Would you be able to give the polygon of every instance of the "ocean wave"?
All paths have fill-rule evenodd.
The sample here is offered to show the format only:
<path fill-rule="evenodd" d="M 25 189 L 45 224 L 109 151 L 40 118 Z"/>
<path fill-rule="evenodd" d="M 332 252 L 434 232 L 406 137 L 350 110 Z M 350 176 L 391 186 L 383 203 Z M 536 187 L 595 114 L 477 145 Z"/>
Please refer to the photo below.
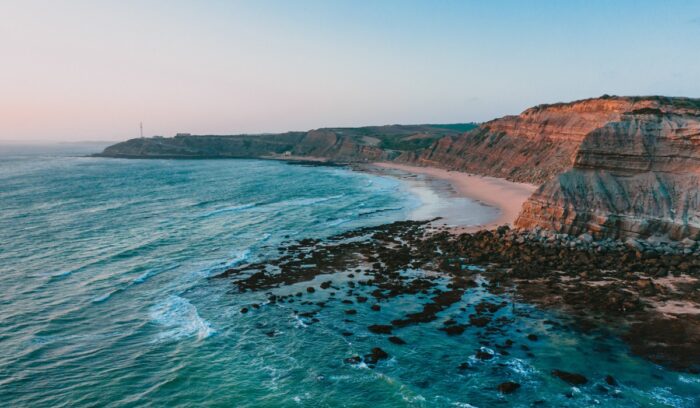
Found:
<path fill-rule="evenodd" d="M 208 322 L 199 316 L 197 308 L 186 299 L 176 295 L 171 295 L 163 301 L 153 306 L 150 311 L 150 315 L 151 321 L 165 328 L 165 331 L 160 332 L 156 337 L 156 341 L 175 340 L 187 337 L 195 337 L 199 340 L 209 337 L 215 331 Z"/>
<path fill-rule="evenodd" d="M 339 219 L 337 219 L 331 220 L 326 223 L 327 226 L 332 227 L 338 226 L 346 223 L 351 221 L 351 219 L 343 218 Z"/>
<path fill-rule="evenodd" d="M 232 260 L 224 264 L 223 268 L 228 269 L 238 265 L 246 261 L 249 257 L 251 253 L 250 249 L 246 249 L 241 251 L 232 259 Z"/>
<path fill-rule="evenodd" d="M 54 279 L 56 280 L 64 278 L 70 276 L 73 272 L 73 270 L 63 270 L 50 275 L 50 279 Z"/>
<path fill-rule="evenodd" d="M 143 283 L 152 277 L 157 275 L 163 272 L 171 270 L 177 268 L 180 264 L 176 264 L 161 269 L 153 268 L 154 269 L 149 269 L 142 274 L 132 280 L 132 284 L 139 284 Z"/>
<path fill-rule="evenodd" d="M 149 270 L 144 273 L 136 278 L 131 282 L 134 284 L 140 284 L 144 282 L 148 279 L 154 274 L 153 271 L 154 270 Z"/>
<path fill-rule="evenodd" d="M 673 393 L 670 387 L 654 387 L 649 393 L 650 397 L 657 402 L 663 404 L 667 406 L 678 407 L 693 406 L 693 401 L 676 395 Z"/>
<path fill-rule="evenodd" d="M 303 198 L 284 201 L 279 204 L 282 204 L 292 206 L 299 206 L 312 205 L 337 199 L 341 198 L 345 196 L 345 194 L 341 194 L 337 195 L 323 197 Z"/>
<path fill-rule="evenodd" d="M 228 207 L 222 208 L 215 210 L 202 214 L 203 218 L 209 217 L 223 213 L 237 212 L 252 208 L 258 205 L 257 203 L 247 203 L 249 204 L 244 204 Z"/>
<path fill-rule="evenodd" d="M 91 301 L 94 303 L 100 303 L 104 302 L 109 299 L 112 295 L 119 292 L 123 290 L 124 289 L 116 289 L 96 297 Z"/>

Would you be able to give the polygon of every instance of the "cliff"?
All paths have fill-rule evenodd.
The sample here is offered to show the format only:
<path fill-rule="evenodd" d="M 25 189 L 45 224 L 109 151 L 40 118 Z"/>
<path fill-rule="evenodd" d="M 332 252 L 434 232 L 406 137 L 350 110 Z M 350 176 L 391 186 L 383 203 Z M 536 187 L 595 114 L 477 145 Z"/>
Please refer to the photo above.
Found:
<path fill-rule="evenodd" d="M 664 234 L 675 239 L 700 238 L 700 99 L 650 97 L 646 98 L 615 98 L 613 106 L 608 99 L 589 100 L 565 105 L 567 109 L 573 109 L 579 104 L 593 106 L 597 103 L 600 110 L 599 117 L 610 119 L 605 121 L 596 121 L 596 126 L 580 137 L 572 151 L 571 160 L 567 170 L 551 176 L 524 205 L 515 226 L 526 228 L 539 227 L 571 234 L 587 232 L 600 237 L 643 237 L 656 234 Z M 541 113 L 551 110 L 561 110 L 561 105 L 540 108 Z M 576 138 L 571 132 L 564 132 L 566 138 Z"/>

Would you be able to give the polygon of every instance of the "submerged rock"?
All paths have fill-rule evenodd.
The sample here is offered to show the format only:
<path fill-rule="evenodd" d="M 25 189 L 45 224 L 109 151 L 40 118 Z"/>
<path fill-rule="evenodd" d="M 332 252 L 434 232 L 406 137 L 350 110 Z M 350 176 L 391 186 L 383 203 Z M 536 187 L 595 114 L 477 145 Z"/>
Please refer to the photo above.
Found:
<path fill-rule="evenodd" d="M 394 326 L 388 325 L 375 324 L 373 325 L 368 326 L 368 330 L 373 333 L 378 334 L 391 334 Z"/>
<path fill-rule="evenodd" d="M 588 380 L 585 376 L 576 373 L 572 373 L 556 369 L 552 371 L 552 375 L 553 375 L 570 384 L 576 386 L 587 384 Z"/>
<path fill-rule="evenodd" d="M 510 381 L 508 381 L 498 385 L 498 391 L 504 394 L 510 394 L 514 392 L 522 386 L 518 383 Z"/>
<path fill-rule="evenodd" d="M 372 348 L 371 353 L 364 355 L 364 362 L 371 366 L 375 365 L 381 360 L 387 359 L 390 356 L 385 351 L 378 347 L 374 347 L 376 348 Z"/>
<path fill-rule="evenodd" d="M 402 339 L 396 336 L 390 336 L 388 339 L 390 342 L 399 345 L 403 345 L 407 343 Z"/>

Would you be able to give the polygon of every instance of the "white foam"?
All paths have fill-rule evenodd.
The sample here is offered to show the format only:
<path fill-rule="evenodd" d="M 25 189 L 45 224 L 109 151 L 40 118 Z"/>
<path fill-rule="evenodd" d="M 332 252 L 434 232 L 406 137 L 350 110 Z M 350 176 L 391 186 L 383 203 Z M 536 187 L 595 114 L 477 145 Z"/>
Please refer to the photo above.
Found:
<path fill-rule="evenodd" d="M 298 316 L 294 314 L 293 317 L 296 321 L 295 323 L 295 327 L 300 328 L 298 327 L 304 328 L 308 326 L 308 325 L 304 323 L 302 319 Z"/>
<path fill-rule="evenodd" d="M 650 396 L 655 400 L 660 403 L 664 404 L 668 406 L 678 407 L 689 406 L 685 404 L 686 401 L 681 397 L 674 394 L 673 393 L 670 387 L 654 387 L 650 392 Z"/>
<path fill-rule="evenodd" d="M 679 381 L 688 384 L 700 384 L 700 378 L 684 376 L 685 375 L 679 375 L 678 378 Z"/>
<path fill-rule="evenodd" d="M 250 249 L 246 249 L 242 251 L 236 254 L 236 255 L 232 260 L 225 264 L 224 268 L 228 269 L 240 264 L 244 262 L 249 258 L 250 254 Z"/>
<path fill-rule="evenodd" d="M 508 367 L 510 369 L 515 373 L 527 377 L 529 377 L 537 373 L 537 369 L 525 361 L 517 358 L 513 358 L 515 359 L 510 360 L 505 363 Z"/>
<path fill-rule="evenodd" d="M 215 332 L 208 322 L 200 317 L 196 308 L 186 299 L 176 295 L 171 295 L 162 302 L 155 305 L 151 308 L 150 315 L 152 321 L 166 329 L 157 335 L 157 340 L 161 341 L 196 336 L 198 340 L 206 338 Z"/>

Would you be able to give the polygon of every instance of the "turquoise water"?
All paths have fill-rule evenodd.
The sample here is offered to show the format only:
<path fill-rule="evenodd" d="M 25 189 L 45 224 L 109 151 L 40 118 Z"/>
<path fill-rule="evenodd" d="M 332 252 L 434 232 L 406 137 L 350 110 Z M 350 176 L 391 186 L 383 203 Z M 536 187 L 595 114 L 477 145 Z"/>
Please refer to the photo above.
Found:
<path fill-rule="evenodd" d="M 582 334 L 568 328 L 566 319 L 523 305 L 501 308 L 494 317 L 511 321 L 496 332 L 470 326 L 462 336 L 448 336 L 438 329 L 448 317 L 463 321 L 480 299 L 502 300 L 479 290 L 469 291 L 461 302 L 442 312 L 438 321 L 395 331 L 408 345 L 395 345 L 365 329 L 369 324 L 383 323 L 418 309 L 427 298 L 400 296 L 382 304 L 381 312 L 370 312 L 371 302 L 352 305 L 359 313 L 348 320 L 344 304 L 331 302 L 316 315 L 317 323 L 296 316 L 293 311 L 318 310 L 312 305 L 266 304 L 266 293 L 236 293 L 228 280 L 206 278 L 230 266 L 271 256 L 283 240 L 325 236 L 363 226 L 376 225 L 404 218 L 419 204 L 397 180 L 334 168 L 300 167 L 277 162 L 248 160 L 148 161 L 99 159 L 63 155 L 4 155 L 0 165 L 0 406 L 270 406 L 369 406 L 380 407 L 427 406 L 487 407 L 492 406 L 699 406 L 700 376 L 671 372 L 628 354 L 623 343 L 604 332 Z M 346 357 L 365 354 L 378 345 L 391 356 L 374 368 L 344 363 Z M 586 386 L 571 387 L 548 374 L 555 368 L 585 374 L 590 380 Z M 484 361 L 474 358 L 477 350 L 488 352 L 509 338 L 515 342 L 509 353 Z M 498 383 L 510 380 L 523 386 L 507 397 L 494 390 Z M 304 295 L 305 300 L 326 301 L 330 294 L 321 290 Z M 329 278 L 343 289 L 351 278 L 344 272 Z M 297 293 L 309 283 L 280 289 L 276 293 Z M 620 384 L 613 388 L 604 383 L 605 375 L 613 375 Z M 262 303 L 261 307 L 241 315 L 241 306 Z M 536 342 L 526 339 L 531 332 L 540 336 Z M 457 368 L 467 362 L 470 369 Z"/>

